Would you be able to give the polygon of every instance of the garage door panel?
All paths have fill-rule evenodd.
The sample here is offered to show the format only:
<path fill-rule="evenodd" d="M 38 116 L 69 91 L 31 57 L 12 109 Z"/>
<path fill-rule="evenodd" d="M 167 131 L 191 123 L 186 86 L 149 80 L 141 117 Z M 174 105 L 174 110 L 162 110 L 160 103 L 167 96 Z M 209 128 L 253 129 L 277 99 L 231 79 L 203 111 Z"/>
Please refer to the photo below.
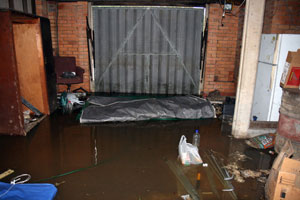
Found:
<path fill-rule="evenodd" d="M 203 15 L 203 9 L 188 8 L 126 7 L 93 7 L 93 15 L 95 35 L 95 86 L 96 92 L 144 93 L 159 94 L 198 94 L 199 86 L 200 72 L 199 68 L 200 62 L 200 56 Z"/>

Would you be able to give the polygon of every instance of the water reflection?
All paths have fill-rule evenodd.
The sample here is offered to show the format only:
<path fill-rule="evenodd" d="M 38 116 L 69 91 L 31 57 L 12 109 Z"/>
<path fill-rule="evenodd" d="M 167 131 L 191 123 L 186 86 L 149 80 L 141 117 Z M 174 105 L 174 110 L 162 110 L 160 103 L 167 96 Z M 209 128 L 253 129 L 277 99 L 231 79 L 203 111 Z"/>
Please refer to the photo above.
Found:
<path fill-rule="evenodd" d="M 254 160 L 245 162 L 245 166 L 255 169 L 266 169 L 272 160 L 268 155 L 262 154 L 256 150 L 248 148 L 243 141 L 233 139 L 221 133 L 221 123 L 217 120 L 158 121 L 119 123 L 111 123 L 92 125 L 80 125 L 75 119 L 75 115 L 63 115 L 56 113 L 45 120 L 26 137 L 18 137 L 0 136 L 0 170 L 4 171 L 9 168 L 15 170 L 15 174 L 28 173 L 32 175 L 32 180 L 35 181 L 70 172 L 74 173 L 59 177 L 52 178 L 46 181 L 52 183 L 64 183 L 58 186 L 58 194 L 57 199 L 167 199 L 180 199 L 180 195 L 187 193 L 186 189 L 170 169 L 166 162 L 168 160 L 178 165 L 193 187 L 206 199 L 228 199 L 221 191 L 223 187 L 211 169 L 198 166 L 181 166 L 178 161 L 178 143 L 182 134 L 186 135 L 188 142 L 192 142 L 192 136 L 195 129 L 199 129 L 201 137 L 200 142 L 200 151 L 210 149 L 219 153 L 225 159 L 224 163 L 230 162 L 230 154 L 236 151 L 243 152 Z M 259 199 L 263 193 L 257 181 L 249 179 L 243 184 L 233 183 L 239 199 Z M 206 162 L 205 156 L 201 155 L 202 159 Z M 8 181 L 11 177 L 3 180 Z"/>

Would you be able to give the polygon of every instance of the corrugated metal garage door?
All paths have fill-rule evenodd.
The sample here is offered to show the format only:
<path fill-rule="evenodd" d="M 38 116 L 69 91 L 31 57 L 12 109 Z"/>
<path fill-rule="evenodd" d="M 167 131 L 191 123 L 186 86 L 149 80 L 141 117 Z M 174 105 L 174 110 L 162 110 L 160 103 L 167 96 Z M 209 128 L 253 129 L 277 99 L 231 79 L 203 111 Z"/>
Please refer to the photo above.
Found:
<path fill-rule="evenodd" d="M 201 37 L 203 26 L 203 20 L 204 10 L 200 8 L 138 7 L 93 7 L 93 25 L 95 33 L 95 92 L 107 92 L 147 94 L 199 94 Z"/>

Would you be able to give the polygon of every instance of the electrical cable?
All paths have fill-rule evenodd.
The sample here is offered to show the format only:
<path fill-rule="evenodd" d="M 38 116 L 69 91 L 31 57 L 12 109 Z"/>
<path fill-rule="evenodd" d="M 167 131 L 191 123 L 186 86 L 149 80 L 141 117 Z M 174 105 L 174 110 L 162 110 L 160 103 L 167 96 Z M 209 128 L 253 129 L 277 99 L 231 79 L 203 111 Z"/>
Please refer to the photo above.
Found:
<path fill-rule="evenodd" d="M 242 0 L 244 1 L 235 9 L 238 9 L 244 4 L 246 0 Z"/>
<path fill-rule="evenodd" d="M 246 0 L 242 0 L 244 1 L 237 7 L 235 9 L 236 12 L 231 11 L 230 14 L 231 15 L 236 16 L 236 15 L 240 10 L 241 6 L 245 3 Z"/>
<path fill-rule="evenodd" d="M 22 184 L 29 181 L 31 179 L 31 175 L 29 174 L 22 174 L 18 176 L 17 176 L 13 178 L 12 178 L 10 183 L 13 184 Z M 22 181 L 21 179 L 22 177 L 26 177 L 27 175 L 27 178 L 26 179 Z"/>
<path fill-rule="evenodd" d="M 120 153 L 115 157 L 109 158 L 105 160 L 103 160 L 96 164 L 91 165 L 87 167 L 84 167 L 67 172 L 60 174 L 52 176 L 51 177 L 42 179 L 35 181 L 33 182 L 42 182 L 57 178 L 68 175 L 78 172 L 83 171 L 100 166 L 101 165 L 105 164 L 117 159 L 118 158 L 122 155 L 123 155 L 128 152 L 128 149 L 126 149 Z"/>
<path fill-rule="evenodd" d="M 4 196 L 13 188 L 15 184 L 12 184 L 7 190 L 7 191 L 0 195 L 0 199 Z"/>
<path fill-rule="evenodd" d="M 68 175 L 78 172 L 83 171 L 88 169 L 93 168 L 100 165 L 100 164 L 104 164 L 101 162 L 100 161 L 97 165 L 93 165 L 86 167 L 81 168 L 74 170 L 64 173 L 52 176 L 48 178 L 41 179 L 34 182 L 42 182 L 57 178 Z"/>
<path fill-rule="evenodd" d="M 225 9 L 221 6 L 223 5 L 221 1 L 222 0 L 217 0 L 219 1 L 219 5 L 222 10 Z"/>
<path fill-rule="evenodd" d="M 20 175 L 15 177 L 11 179 L 10 183 L 11 185 L 4 193 L 0 195 L 0 199 L 4 196 L 17 184 L 22 184 L 30 180 L 31 179 L 31 175 L 29 174 L 22 174 Z M 28 177 L 24 180 L 21 180 L 22 177 L 26 177 L 26 176 Z"/>

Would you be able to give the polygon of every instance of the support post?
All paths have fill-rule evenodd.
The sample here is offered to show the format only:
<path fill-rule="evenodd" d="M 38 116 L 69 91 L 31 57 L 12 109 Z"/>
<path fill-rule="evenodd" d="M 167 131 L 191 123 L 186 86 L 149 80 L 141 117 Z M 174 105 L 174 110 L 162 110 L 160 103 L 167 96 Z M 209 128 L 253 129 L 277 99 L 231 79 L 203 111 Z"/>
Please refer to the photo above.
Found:
<path fill-rule="evenodd" d="M 238 82 L 236 99 L 235 112 L 233 122 L 232 133 L 234 137 L 239 138 L 244 138 L 251 137 L 247 132 L 249 127 L 254 93 L 258 60 L 260 43 L 262 31 L 264 14 L 265 4 L 265 0 L 247 0 L 246 3 L 245 17 L 244 22 L 243 35 L 241 55 Z"/>

